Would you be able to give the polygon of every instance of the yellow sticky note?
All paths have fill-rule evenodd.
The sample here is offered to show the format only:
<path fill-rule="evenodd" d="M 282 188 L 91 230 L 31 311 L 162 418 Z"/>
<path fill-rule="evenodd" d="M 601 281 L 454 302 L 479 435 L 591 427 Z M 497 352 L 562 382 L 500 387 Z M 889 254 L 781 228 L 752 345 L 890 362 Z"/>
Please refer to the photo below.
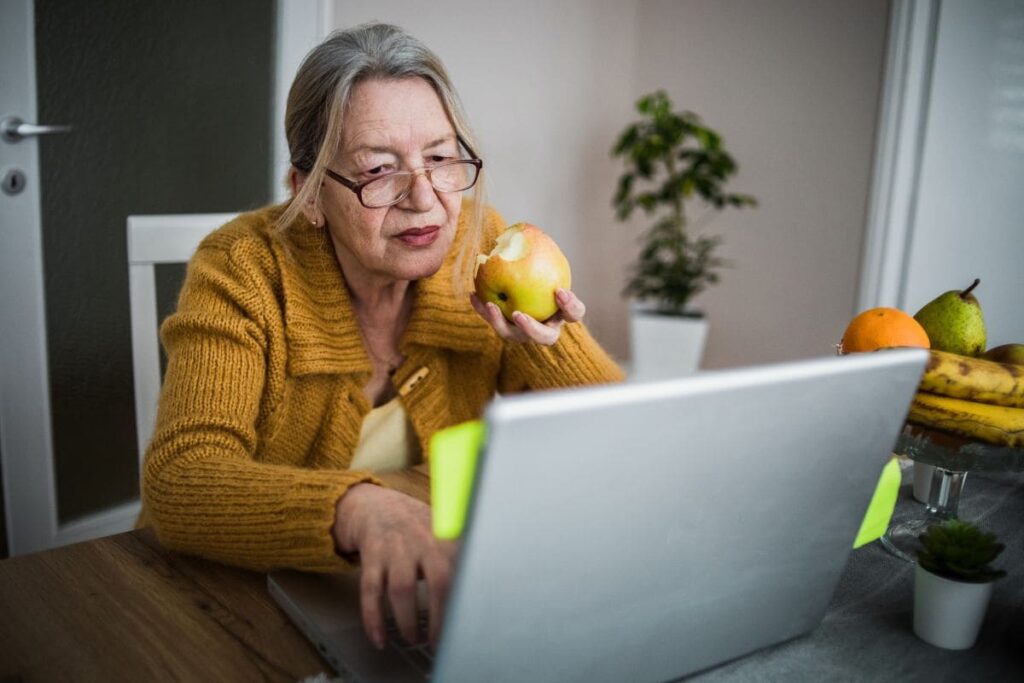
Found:
<path fill-rule="evenodd" d="M 894 458 L 887 463 L 883 470 L 857 536 L 853 545 L 855 549 L 882 537 L 888 528 L 896 503 L 901 480 L 901 473 L 898 461 Z"/>
<path fill-rule="evenodd" d="M 442 539 L 456 539 L 463 529 L 476 472 L 478 456 L 484 441 L 486 429 L 483 421 L 474 420 L 440 430 L 430 438 L 430 479 L 433 534 Z"/>

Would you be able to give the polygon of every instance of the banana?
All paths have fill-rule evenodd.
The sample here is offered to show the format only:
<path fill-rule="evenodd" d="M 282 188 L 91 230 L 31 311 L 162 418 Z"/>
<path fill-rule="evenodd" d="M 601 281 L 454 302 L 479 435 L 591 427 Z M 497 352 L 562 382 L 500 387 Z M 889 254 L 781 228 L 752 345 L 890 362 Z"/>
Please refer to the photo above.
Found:
<path fill-rule="evenodd" d="M 920 383 L 919 390 L 933 394 L 1008 407 L 1024 408 L 1024 366 L 997 362 L 931 349 L 929 360 Z"/>
<path fill-rule="evenodd" d="M 1007 407 L 920 392 L 914 398 L 907 418 L 910 422 L 994 444 L 1015 447 L 1024 446 L 1024 408 Z"/>

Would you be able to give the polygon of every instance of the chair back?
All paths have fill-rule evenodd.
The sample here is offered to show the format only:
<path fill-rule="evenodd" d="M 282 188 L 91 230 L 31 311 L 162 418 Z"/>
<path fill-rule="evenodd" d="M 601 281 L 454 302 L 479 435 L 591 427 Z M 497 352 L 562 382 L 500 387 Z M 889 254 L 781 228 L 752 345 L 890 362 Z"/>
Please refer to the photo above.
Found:
<path fill-rule="evenodd" d="M 128 216 L 127 233 L 133 371 L 139 465 L 141 474 L 143 457 L 155 425 L 157 405 L 161 386 L 155 266 L 159 264 L 183 263 L 188 261 L 204 237 L 238 215 L 233 213 L 212 214 L 142 215 Z"/>

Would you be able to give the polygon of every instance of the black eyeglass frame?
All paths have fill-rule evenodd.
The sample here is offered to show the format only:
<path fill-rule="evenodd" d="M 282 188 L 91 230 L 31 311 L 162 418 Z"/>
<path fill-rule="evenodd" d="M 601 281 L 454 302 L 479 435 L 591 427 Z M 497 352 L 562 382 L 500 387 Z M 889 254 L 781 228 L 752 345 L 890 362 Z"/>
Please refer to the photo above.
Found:
<path fill-rule="evenodd" d="M 361 183 L 357 183 L 342 176 L 329 168 L 325 168 L 326 175 L 356 194 L 359 201 L 366 208 L 385 208 L 401 202 L 408 196 L 409 189 L 392 202 L 379 206 L 370 207 L 363 202 L 362 191 L 366 186 L 388 176 L 383 176 Z M 479 158 L 460 136 L 456 136 L 458 142 L 469 154 L 471 158 L 463 159 L 457 159 L 440 164 L 431 168 L 422 169 L 433 187 L 431 173 L 435 170 L 456 163 L 471 163 L 478 169 L 472 184 L 458 191 L 464 191 L 473 187 L 476 183 L 483 165 L 483 160 Z M 397 173 L 415 173 L 406 171 L 400 171 Z"/>

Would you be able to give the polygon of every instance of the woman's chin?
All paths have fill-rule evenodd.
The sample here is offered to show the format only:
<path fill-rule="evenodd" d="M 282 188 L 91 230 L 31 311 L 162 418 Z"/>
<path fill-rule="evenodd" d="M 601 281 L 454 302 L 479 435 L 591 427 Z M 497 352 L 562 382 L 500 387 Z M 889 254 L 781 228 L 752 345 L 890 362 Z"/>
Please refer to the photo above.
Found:
<path fill-rule="evenodd" d="M 395 274 L 401 280 L 417 280 L 432 276 L 441 269 L 450 247 L 450 240 L 439 240 L 425 248 L 401 249 L 401 253 L 394 258 Z"/>
<path fill-rule="evenodd" d="M 432 276 L 441 269 L 444 261 L 444 254 L 437 255 L 424 253 L 407 256 L 396 260 L 393 272 L 396 279 L 413 281 Z"/>

